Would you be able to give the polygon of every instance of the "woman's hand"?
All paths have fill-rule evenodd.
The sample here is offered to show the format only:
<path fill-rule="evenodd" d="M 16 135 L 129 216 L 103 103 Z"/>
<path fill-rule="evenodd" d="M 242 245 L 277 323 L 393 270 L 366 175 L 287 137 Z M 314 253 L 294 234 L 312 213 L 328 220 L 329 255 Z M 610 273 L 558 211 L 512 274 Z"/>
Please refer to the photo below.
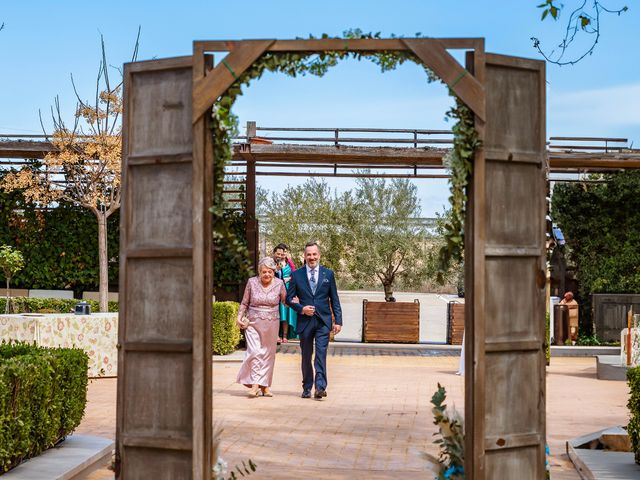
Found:
<path fill-rule="evenodd" d="M 249 321 L 247 317 L 243 317 L 242 319 L 238 319 L 237 318 L 236 323 L 241 330 L 245 330 L 249 325 Z"/>

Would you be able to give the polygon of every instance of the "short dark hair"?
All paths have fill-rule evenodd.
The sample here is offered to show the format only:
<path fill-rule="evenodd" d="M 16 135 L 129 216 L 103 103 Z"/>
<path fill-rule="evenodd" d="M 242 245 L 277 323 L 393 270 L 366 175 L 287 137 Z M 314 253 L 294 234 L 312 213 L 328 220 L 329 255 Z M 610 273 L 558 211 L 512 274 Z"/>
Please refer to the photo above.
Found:
<path fill-rule="evenodd" d="M 281 243 L 277 245 L 273 248 L 273 252 L 274 254 L 277 250 L 281 249 L 285 251 L 286 251 L 289 249 L 287 245 L 283 243 Z"/>
<path fill-rule="evenodd" d="M 304 250 L 305 252 L 308 247 L 316 246 L 320 252 L 321 249 L 320 246 L 317 241 L 310 241 L 306 243 L 304 247 Z"/>

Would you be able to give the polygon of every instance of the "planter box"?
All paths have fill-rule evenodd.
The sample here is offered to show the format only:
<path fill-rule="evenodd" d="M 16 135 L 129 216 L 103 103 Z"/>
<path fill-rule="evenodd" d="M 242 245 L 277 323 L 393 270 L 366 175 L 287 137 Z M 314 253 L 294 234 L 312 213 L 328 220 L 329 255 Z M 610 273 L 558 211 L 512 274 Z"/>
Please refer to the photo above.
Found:
<path fill-rule="evenodd" d="M 448 305 L 447 343 L 454 345 L 461 345 L 463 340 L 465 316 L 465 303 L 451 302 Z"/>
<path fill-rule="evenodd" d="M 419 336 L 420 306 L 417 300 L 411 303 L 407 302 L 372 302 L 365 300 L 363 302 L 363 342 L 398 343 L 419 343 Z"/>

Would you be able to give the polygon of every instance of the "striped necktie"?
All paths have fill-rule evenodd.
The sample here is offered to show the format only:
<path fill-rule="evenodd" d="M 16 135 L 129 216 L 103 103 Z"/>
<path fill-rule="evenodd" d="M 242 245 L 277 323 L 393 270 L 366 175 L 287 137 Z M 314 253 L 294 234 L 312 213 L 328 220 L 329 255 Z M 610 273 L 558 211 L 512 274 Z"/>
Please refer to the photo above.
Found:
<path fill-rule="evenodd" d="M 317 286 L 315 275 L 315 269 L 311 269 L 310 274 L 310 286 L 313 294 L 315 294 Z"/>

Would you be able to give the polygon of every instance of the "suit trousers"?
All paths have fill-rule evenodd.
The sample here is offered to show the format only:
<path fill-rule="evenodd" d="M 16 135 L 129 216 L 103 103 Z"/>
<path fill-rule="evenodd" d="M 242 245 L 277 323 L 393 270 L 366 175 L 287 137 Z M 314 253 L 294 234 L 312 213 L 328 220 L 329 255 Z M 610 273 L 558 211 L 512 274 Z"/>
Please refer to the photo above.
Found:
<path fill-rule="evenodd" d="M 330 328 L 321 320 L 315 316 L 313 318 L 299 334 L 302 360 L 303 390 L 310 390 L 314 384 L 316 389 L 326 390 L 327 386 L 326 360 L 330 335 Z M 314 351 L 314 341 L 315 343 L 315 357 L 312 368 L 312 358 Z M 315 382 L 314 379 L 314 368 L 315 366 Z"/>

